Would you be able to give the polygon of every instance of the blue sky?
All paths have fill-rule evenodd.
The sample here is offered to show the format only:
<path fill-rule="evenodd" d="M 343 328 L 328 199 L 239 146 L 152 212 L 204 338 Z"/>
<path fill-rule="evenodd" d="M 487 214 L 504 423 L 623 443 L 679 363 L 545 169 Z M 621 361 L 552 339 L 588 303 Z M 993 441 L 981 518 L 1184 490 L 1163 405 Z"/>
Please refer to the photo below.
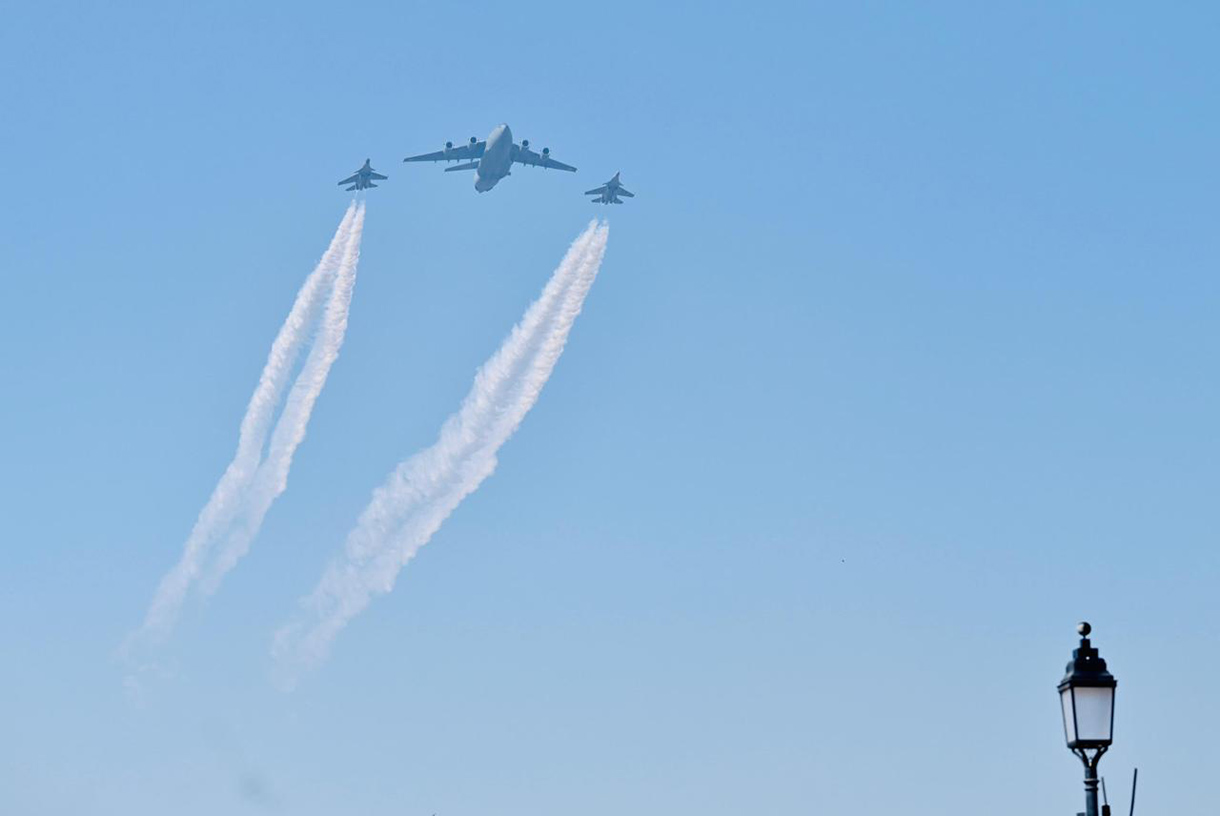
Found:
<path fill-rule="evenodd" d="M 0 414 L 0 811 L 25 814 L 400 813 L 414 814 L 837 813 L 1076 812 L 1081 770 L 1064 748 L 1054 690 L 1083 617 L 1119 680 L 1117 743 L 1101 766 L 1120 802 L 1133 764 L 1141 766 L 1141 811 L 1203 810 L 1220 711 L 1206 679 L 1217 673 L 1217 328 L 1217 13 L 1210 4 L 717 4 L 207 4 L 7 4 L 0 22 L 0 224 L 4 308 Z M 608 258 L 553 378 L 487 483 L 465 503 L 384 597 L 344 632 L 330 661 L 287 695 L 270 684 L 270 633 L 287 619 L 393 464 L 428 443 L 594 210 L 579 194 L 618 171 L 638 197 L 612 212 Z M 367 157 L 391 179 L 371 195 L 350 330 L 289 479 L 253 550 L 209 604 L 192 606 L 162 657 L 166 676 L 133 705 L 111 654 L 144 610 L 226 462 L 269 343 L 350 199 L 333 184 Z M 576 176 L 519 169 L 490 194 L 475 195 L 470 178 L 400 159 L 487 132 L 498 122 L 581 169 Z"/>

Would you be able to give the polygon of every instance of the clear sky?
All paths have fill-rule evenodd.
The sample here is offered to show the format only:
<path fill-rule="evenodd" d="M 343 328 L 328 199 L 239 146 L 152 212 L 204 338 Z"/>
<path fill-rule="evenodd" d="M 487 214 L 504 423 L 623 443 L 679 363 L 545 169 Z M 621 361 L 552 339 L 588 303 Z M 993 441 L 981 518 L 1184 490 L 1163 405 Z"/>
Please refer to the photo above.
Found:
<path fill-rule="evenodd" d="M 0 812 L 16 814 L 404 814 L 450 816 L 1061 813 L 1083 810 L 1079 765 L 1064 748 L 1055 688 L 1084 617 L 1119 681 L 1116 746 L 1101 764 L 1115 800 L 1125 803 L 1131 766 L 1141 766 L 1140 812 L 1203 812 L 1214 805 L 1220 506 L 1217 373 L 1220 12 L 1210 3 L 1063 3 L 1011 3 L 5 3 L 0 12 L 0 274 L 5 292 L 0 340 Z M 428 443 L 595 209 L 579 195 L 619 170 L 637 198 L 613 210 L 607 260 L 551 382 L 489 479 L 291 695 L 272 685 L 269 645 L 393 465 Z M 272 337 L 351 199 L 334 184 L 367 158 L 391 178 L 371 194 L 349 332 L 289 480 L 252 551 L 209 603 L 192 605 L 162 656 L 165 675 L 132 701 L 112 653 L 140 618 L 235 447 L 237 427 Z M 581 172 L 518 171 L 481 196 L 469 176 L 400 161 L 504 123 Z"/>

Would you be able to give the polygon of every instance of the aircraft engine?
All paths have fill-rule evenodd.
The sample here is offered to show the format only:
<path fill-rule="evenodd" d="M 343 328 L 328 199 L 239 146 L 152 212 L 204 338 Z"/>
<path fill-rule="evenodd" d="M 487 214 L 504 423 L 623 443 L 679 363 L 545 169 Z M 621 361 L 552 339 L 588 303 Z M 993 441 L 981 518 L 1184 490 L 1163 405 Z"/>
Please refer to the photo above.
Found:
<path fill-rule="evenodd" d="M 477 137 L 473 136 L 471 136 L 469 141 L 472 146 L 476 145 L 478 141 Z"/>
<path fill-rule="evenodd" d="M 549 147 L 544 147 L 542 151 L 542 155 L 545 157 L 549 156 L 550 152 L 550 151 Z"/>
<path fill-rule="evenodd" d="M 452 141 L 446 141 L 445 144 L 445 148 L 446 150 L 450 150 L 454 147 Z"/>
<path fill-rule="evenodd" d="M 521 145 L 523 150 L 524 149 L 528 149 L 530 144 L 529 140 L 527 139 L 523 139 Z"/>

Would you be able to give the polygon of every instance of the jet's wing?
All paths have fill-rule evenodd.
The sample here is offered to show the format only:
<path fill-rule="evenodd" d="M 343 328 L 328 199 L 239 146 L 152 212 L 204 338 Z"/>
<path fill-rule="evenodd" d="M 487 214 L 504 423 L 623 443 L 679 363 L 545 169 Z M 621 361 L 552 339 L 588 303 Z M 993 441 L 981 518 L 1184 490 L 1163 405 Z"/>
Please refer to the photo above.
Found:
<path fill-rule="evenodd" d="M 375 172 L 369 174 L 371 179 L 380 180 L 385 180 L 389 177 Z"/>
<path fill-rule="evenodd" d="M 616 195 L 619 195 L 629 197 L 634 197 L 634 194 L 630 192 L 625 188 L 620 186 L 616 191 Z"/>
<path fill-rule="evenodd" d="M 350 184 L 357 181 L 359 178 L 359 173 L 357 173 L 337 183 L 339 185 Z"/>
<path fill-rule="evenodd" d="M 605 193 L 608 189 L 608 185 L 603 185 L 599 187 L 585 192 L 584 195 L 600 195 Z"/>
<path fill-rule="evenodd" d="M 548 150 L 544 149 L 542 155 L 527 148 L 514 145 L 513 156 L 513 161 L 526 165 L 575 172 L 576 168 L 550 158 Z"/>
<path fill-rule="evenodd" d="M 486 145 L 486 141 L 479 141 L 460 145 L 431 153 L 408 157 L 402 161 L 406 162 L 468 160 L 482 158 Z"/>

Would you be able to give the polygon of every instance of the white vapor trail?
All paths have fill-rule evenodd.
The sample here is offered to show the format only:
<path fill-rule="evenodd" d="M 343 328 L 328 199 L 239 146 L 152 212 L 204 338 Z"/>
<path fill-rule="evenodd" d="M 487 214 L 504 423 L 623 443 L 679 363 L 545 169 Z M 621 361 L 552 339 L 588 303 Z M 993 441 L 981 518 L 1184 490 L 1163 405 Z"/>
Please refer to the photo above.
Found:
<path fill-rule="evenodd" d="M 138 641 L 155 642 L 165 638 L 177 620 L 186 597 L 218 537 L 228 530 L 244 507 L 246 493 L 260 471 L 260 463 L 275 414 L 301 351 L 309 341 L 329 286 L 333 291 L 336 274 L 348 256 L 354 225 L 363 220 L 363 205 L 353 201 L 344 216 L 328 248 L 299 291 L 288 316 L 274 339 L 266 362 L 241 423 L 237 450 L 198 517 L 189 535 L 178 563 L 164 576 L 155 593 L 141 628 L 129 637 L 124 649 L 128 649 Z"/>
<path fill-rule="evenodd" d="M 496 353 L 477 372 L 473 386 L 458 411 L 446 421 L 436 442 L 400 464 L 373 496 L 346 540 L 343 555 L 329 566 L 312 594 L 302 601 L 302 610 L 296 621 L 277 632 L 272 651 L 291 684 L 299 670 L 323 661 L 336 634 L 377 595 L 390 592 L 402 567 L 425 545 L 456 507 L 496 469 L 498 449 L 510 438 L 537 400 L 563 350 L 573 324 L 598 273 L 606 246 L 609 227 L 592 223 L 572 245 L 544 289 Z"/>
<path fill-rule="evenodd" d="M 330 369 L 337 358 L 344 340 L 359 258 L 365 210 L 362 203 L 356 211 L 348 239 L 321 322 L 318 335 L 290 392 L 281 416 L 272 433 L 267 456 L 255 472 L 242 509 L 243 523 L 228 536 L 203 584 L 205 595 L 214 592 L 225 574 L 247 553 L 271 505 L 284 492 L 294 453 L 304 437 L 315 402 L 323 389 Z"/>

